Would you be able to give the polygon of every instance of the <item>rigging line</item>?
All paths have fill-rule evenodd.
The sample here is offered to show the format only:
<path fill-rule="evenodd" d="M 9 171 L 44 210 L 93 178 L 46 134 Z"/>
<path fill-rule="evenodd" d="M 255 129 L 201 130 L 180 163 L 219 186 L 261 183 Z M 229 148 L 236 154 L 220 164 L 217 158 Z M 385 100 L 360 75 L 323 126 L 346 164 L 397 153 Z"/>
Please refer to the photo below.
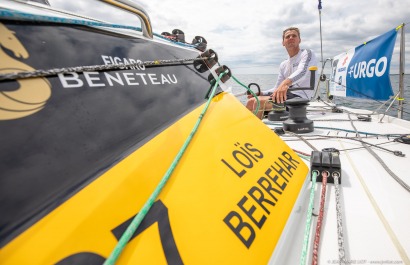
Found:
<path fill-rule="evenodd" d="M 249 91 L 255 99 L 257 103 L 257 106 L 255 110 L 254 111 L 255 116 L 259 111 L 260 105 L 260 101 L 258 97 L 252 89 L 240 82 L 236 77 L 232 75 L 232 77 L 238 84 L 247 89 L 247 91 Z"/>
<path fill-rule="evenodd" d="M 321 14 L 322 4 L 321 0 L 318 0 L 318 8 L 319 14 L 320 30 L 320 37 L 321 51 L 321 55 L 322 69 L 324 68 L 325 62 L 323 60 L 323 56 L 322 39 L 322 31 Z"/>
<path fill-rule="evenodd" d="M 407 134 L 381 134 L 369 132 L 359 131 L 350 130 L 346 129 L 330 127 L 322 126 L 315 126 L 315 128 L 322 129 L 334 130 L 339 131 L 354 133 L 356 133 L 374 136 L 389 137 L 397 137 L 402 136 Z M 355 121 L 360 121 L 358 120 L 352 120 Z"/>
<path fill-rule="evenodd" d="M 312 155 L 295 149 L 292 149 L 293 151 L 299 154 L 310 157 Z"/>
<path fill-rule="evenodd" d="M 379 115 L 378 111 L 380 108 L 380 107 L 370 113 L 366 114 L 362 113 L 358 113 L 344 109 L 342 111 L 346 113 L 354 114 L 355 115 Z M 327 103 L 321 99 L 319 99 L 319 101 L 325 104 L 333 109 L 338 109 L 337 106 L 333 106 Z M 373 99 L 373 101 L 377 101 L 375 102 L 382 104 L 382 106 L 386 104 L 386 102 L 383 103 L 383 102 L 376 100 Z M 398 110 L 399 110 L 399 108 L 392 106 L 391 109 Z M 410 112 L 407 112 L 403 110 L 403 113 L 410 114 Z M 311 106 L 311 108 L 314 108 L 316 106 Z M 318 106 L 317 108 L 319 108 Z M 326 108 L 325 110 L 327 110 Z"/>
<path fill-rule="evenodd" d="M 352 148 L 340 149 L 337 150 L 341 151 L 349 151 L 353 150 L 364 149 L 364 147 L 362 146 L 358 147 Z M 393 141 L 389 141 L 377 144 L 373 144 L 376 146 L 392 143 L 396 143 L 398 141 L 394 140 Z M 288 142 L 297 141 L 301 141 L 298 139 L 282 139 L 283 141 Z M 322 140 L 325 138 L 321 137 L 317 137 L 319 138 L 311 138 L 309 139 L 310 141 L 315 140 Z M 294 151 L 296 152 L 295 149 Z"/>
<path fill-rule="evenodd" d="M 410 260 L 407 255 L 405 250 L 404 249 L 401 245 L 397 237 L 383 214 L 376 201 L 369 190 L 362 176 L 356 167 L 355 164 L 349 154 L 350 153 L 346 153 L 346 157 L 348 158 L 349 162 L 362 187 L 372 206 L 383 225 L 386 230 L 386 231 L 400 255 L 405 264 L 410 264 Z M 343 142 L 340 142 L 341 146 L 344 147 Z"/>
<path fill-rule="evenodd" d="M 300 154 L 298 154 L 299 157 L 303 159 L 304 159 L 309 162 L 310 161 L 310 157 Z"/>
<path fill-rule="evenodd" d="M 76 72 L 79 73 L 87 71 L 95 71 L 118 70 L 127 70 L 128 67 L 135 67 L 139 70 L 142 66 L 147 67 L 155 67 L 167 65 L 180 65 L 191 64 L 195 61 L 200 60 L 205 60 L 210 58 L 208 57 L 201 57 L 197 58 L 174 59 L 170 60 L 160 60 L 140 62 L 123 64 L 123 63 L 118 64 L 96 65 L 84 66 L 80 66 L 60 68 L 55 68 L 46 70 L 40 69 L 32 71 L 11 72 L 11 73 L 0 74 L 0 81 L 7 80 L 24 79 L 28 78 L 39 77 L 54 76 L 60 74 Z"/>
<path fill-rule="evenodd" d="M 157 33 L 153 33 L 153 35 L 157 37 L 167 41 L 171 43 L 176 44 L 183 46 L 194 48 L 196 48 L 199 44 L 200 43 L 196 44 L 190 44 L 186 42 L 177 41 L 173 41 L 165 37 L 164 36 Z"/>
<path fill-rule="evenodd" d="M 321 172 L 322 177 L 321 196 L 320 206 L 319 213 L 316 225 L 316 230 L 314 242 L 313 252 L 312 265 L 316 265 L 318 264 L 318 260 L 320 237 L 322 225 L 322 223 L 324 215 L 324 207 L 326 199 L 326 192 L 327 182 L 328 172 L 324 171 Z"/>
<path fill-rule="evenodd" d="M 336 107 L 338 106 L 332 105 L 326 102 L 322 99 L 320 98 L 318 101 L 323 103 L 329 107 L 333 110 L 334 108 L 338 108 Z M 325 110 L 327 110 L 326 108 Z"/>
<path fill-rule="evenodd" d="M 339 149 L 339 151 L 340 151 L 343 152 L 341 151 L 345 152 L 355 150 L 363 149 L 366 148 L 362 146 L 360 147 L 353 148 Z M 396 141 L 389 141 L 387 142 L 382 143 L 378 144 L 375 144 L 375 146 L 377 146 L 390 143 L 394 143 Z"/>
<path fill-rule="evenodd" d="M 311 187 L 309 203 L 306 217 L 306 221 L 305 228 L 303 244 L 301 257 L 300 261 L 300 265 L 305 265 L 306 261 L 308 245 L 309 238 L 311 227 L 312 216 L 314 200 L 315 189 L 316 183 L 316 179 L 319 173 L 316 169 L 315 171 L 312 172 L 311 176 L 312 180 L 311 183 Z"/>
<path fill-rule="evenodd" d="M 316 128 L 320 129 L 324 129 L 340 131 L 345 132 L 365 134 L 367 136 L 368 135 L 376 137 L 388 137 L 386 138 L 393 137 L 399 137 L 409 135 L 407 134 L 398 134 L 400 133 L 394 134 L 395 133 L 389 134 L 379 134 L 370 132 L 360 131 L 346 130 L 348 129 L 330 127 L 320 126 L 313 126 Z M 263 122 L 268 125 L 277 125 L 279 126 L 283 124 L 268 121 L 264 120 Z M 312 135 L 305 135 L 305 137 L 318 136 L 322 136 L 324 135 L 314 135 L 310 134 Z M 290 134 L 292 135 L 289 136 L 294 136 L 293 134 L 289 133 Z M 324 136 L 326 137 L 333 137 L 331 136 Z M 357 120 L 352 120 L 355 121 Z M 286 136 L 288 135 L 283 135 Z"/>
<path fill-rule="evenodd" d="M 387 109 L 385 110 L 382 116 L 379 121 L 379 123 L 381 123 L 386 114 L 389 110 L 393 104 L 396 99 L 397 99 L 400 94 L 400 93 L 399 91 L 391 102 Z"/>
<path fill-rule="evenodd" d="M 359 115 L 377 115 L 378 113 L 374 111 L 370 112 L 372 113 L 367 114 L 359 113 L 355 113 L 345 109 L 341 110 L 342 111 L 348 113 Z M 319 102 L 321 102 L 328 106 L 332 108 L 333 111 L 335 109 L 340 110 L 337 106 L 333 106 L 324 101 L 325 100 L 319 99 Z"/>
<path fill-rule="evenodd" d="M 166 184 L 174 170 L 177 166 L 179 162 L 198 129 L 204 116 L 206 113 L 209 107 L 217 89 L 220 80 L 226 73 L 226 71 L 220 74 L 213 87 L 210 95 L 208 100 L 199 116 L 197 121 L 189 135 L 170 166 L 153 192 L 143 206 L 139 212 L 134 218 L 123 234 L 115 247 L 108 258 L 105 260 L 104 265 L 110 265 L 115 264 L 120 255 L 130 239 L 137 229 Z"/>
<path fill-rule="evenodd" d="M 334 177 L 335 196 L 336 204 L 336 208 L 337 228 L 338 237 L 339 259 L 339 264 L 341 265 L 345 265 L 346 263 L 345 251 L 344 244 L 343 227 L 341 206 L 340 203 L 340 195 L 339 180 L 340 174 L 337 172 L 333 172 L 332 176 Z"/>
<path fill-rule="evenodd" d="M 322 77 L 323 75 L 324 69 L 326 62 L 330 59 L 323 60 L 323 53 L 322 36 L 322 31 L 321 14 L 322 4 L 321 0 L 318 0 L 319 21 L 320 23 L 320 44 L 322 68 L 320 76 Z M 320 79 L 317 83 L 316 90 L 315 88 L 314 94 L 314 98 L 317 98 L 318 96 L 320 81 Z"/>
<path fill-rule="evenodd" d="M 365 99 L 373 101 L 383 105 L 386 103 L 372 98 L 370 97 L 372 96 L 369 96 L 354 89 L 348 87 L 342 84 L 337 83 L 339 82 L 333 82 L 336 83 L 341 86 L 352 91 L 365 97 Z M 397 110 L 399 109 L 393 106 L 392 109 Z M 405 112 L 403 111 L 404 113 L 409 114 L 410 114 L 409 112 Z M 375 111 L 372 112 L 375 113 Z"/>
<path fill-rule="evenodd" d="M 346 122 L 351 120 L 345 119 L 311 119 L 312 121 L 319 122 L 329 121 L 336 122 Z M 358 119 L 354 120 L 355 121 L 361 121 L 366 122 L 366 121 Z"/>
<path fill-rule="evenodd" d="M 285 133 L 289 133 L 290 135 L 295 136 L 307 144 L 312 150 L 317 151 L 318 151 L 318 149 L 307 141 L 305 138 L 300 135 L 297 134 L 290 131 L 285 131 Z"/>
<path fill-rule="evenodd" d="M 363 140 L 359 134 L 357 134 L 360 139 L 352 138 L 354 137 L 337 136 L 319 135 L 307 135 L 303 137 L 317 137 L 329 138 L 342 139 L 346 139 L 355 141 L 359 142 L 363 144 L 369 145 L 369 146 L 378 148 L 385 151 L 389 152 L 397 156 L 399 156 L 404 157 L 405 155 L 400 151 L 393 151 L 383 147 L 381 147 L 377 145 L 369 143 Z M 301 140 L 308 144 L 308 145 L 312 147 L 307 141 L 300 136 L 299 136 Z M 317 150 L 316 148 L 313 150 Z M 288 133 L 288 131 L 285 132 Z"/>
<path fill-rule="evenodd" d="M 389 174 L 404 188 L 409 192 L 410 192 L 410 186 L 401 179 L 393 172 L 390 169 L 378 155 L 370 148 L 366 145 L 370 145 L 368 143 L 362 142 L 362 144 L 370 154 L 372 154 L 376 159 Z M 357 130 L 353 122 L 351 122 L 352 127 L 357 131 Z M 360 140 L 362 139 L 359 133 L 358 135 L 358 136 Z M 348 114 L 349 119 L 350 118 L 350 114 Z"/>
<path fill-rule="evenodd" d="M 366 147 L 362 146 L 361 147 L 351 148 L 341 149 L 337 149 L 341 152 L 345 152 L 355 150 L 363 149 Z M 390 141 L 378 144 L 375 144 L 376 146 L 384 144 L 392 143 L 396 142 L 394 140 L 392 141 Z M 323 138 L 314 138 L 312 139 L 308 139 L 311 140 L 323 140 Z M 296 140 L 284 140 L 285 142 L 290 141 L 298 141 L 298 139 L 294 139 Z"/>

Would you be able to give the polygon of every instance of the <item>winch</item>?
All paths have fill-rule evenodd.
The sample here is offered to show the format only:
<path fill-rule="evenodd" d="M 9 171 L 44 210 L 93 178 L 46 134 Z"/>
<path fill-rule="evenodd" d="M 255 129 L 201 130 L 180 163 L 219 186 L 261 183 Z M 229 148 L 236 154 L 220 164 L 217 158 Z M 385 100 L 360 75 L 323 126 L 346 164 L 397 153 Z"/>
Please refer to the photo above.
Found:
<path fill-rule="evenodd" d="M 290 131 L 296 133 L 308 133 L 313 131 L 314 129 L 313 121 L 308 119 L 306 116 L 306 108 L 310 100 L 301 98 L 294 98 L 285 101 L 286 106 L 289 108 L 289 118 L 283 122 L 283 127 L 285 131 Z"/>

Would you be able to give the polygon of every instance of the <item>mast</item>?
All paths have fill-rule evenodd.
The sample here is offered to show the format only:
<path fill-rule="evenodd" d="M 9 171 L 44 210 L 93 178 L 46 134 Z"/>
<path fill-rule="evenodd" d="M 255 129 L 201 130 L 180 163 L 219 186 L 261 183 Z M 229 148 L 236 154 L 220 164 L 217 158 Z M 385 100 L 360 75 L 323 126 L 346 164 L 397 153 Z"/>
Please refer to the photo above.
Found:
<path fill-rule="evenodd" d="M 399 97 L 398 106 L 399 104 L 398 111 L 398 118 L 402 119 L 403 117 L 403 111 L 404 91 L 404 86 L 403 82 L 405 70 L 404 61 L 405 63 L 405 44 L 404 46 L 405 40 L 405 33 L 404 28 L 405 24 L 403 22 L 401 29 L 401 33 L 400 52 L 399 75 Z"/>
<path fill-rule="evenodd" d="M 322 4 L 321 0 L 318 0 L 318 8 L 319 14 L 320 30 L 320 35 L 321 51 L 321 55 L 322 69 L 324 66 L 323 56 L 322 41 L 322 31 L 321 18 L 321 14 Z"/>
<path fill-rule="evenodd" d="M 321 17 L 322 1 L 320 0 L 318 0 L 318 8 L 319 14 L 320 32 L 320 38 L 321 56 L 322 68 L 320 76 L 320 78 L 322 78 L 324 69 L 325 63 L 323 60 L 323 56 L 322 39 L 322 30 Z M 318 98 L 319 91 L 320 81 L 318 81 L 317 84 L 313 98 Z M 328 92 L 328 87 L 327 90 Z"/>

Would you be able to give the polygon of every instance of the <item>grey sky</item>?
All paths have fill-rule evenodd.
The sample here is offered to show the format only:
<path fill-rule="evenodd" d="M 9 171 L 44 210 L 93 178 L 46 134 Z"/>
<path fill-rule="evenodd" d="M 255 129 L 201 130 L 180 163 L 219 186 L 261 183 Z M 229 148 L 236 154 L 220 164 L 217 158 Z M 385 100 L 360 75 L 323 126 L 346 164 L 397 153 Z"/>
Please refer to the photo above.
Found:
<path fill-rule="evenodd" d="M 208 48 L 212 48 L 218 55 L 220 63 L 226 65 L 235 73 L 277 73 L 278 65 L 287 55 L 281 43 L 282 30 L 290 26 L 296 26 L 300 28 L 302 42 L 300 47 L 312 49 L 320 61 L 322 54 L 324 59 L 333 57 L 394 28 L 403 23 L 410 23 L 410 0 L 322 0 L 321 23 L 323 52 L 321 51 L 320 22 L 317 0 L 300 0 L 284 1 L 262 0 L 206 0 L 202 1 L 182 0 L 148 0 L 144 1 L 135 1 L 145 8 L 150 17 L 154 32 L 159 34 L 165 31 L 170 32 L 174 29 L 184 30 L 186 42 L 191 42 L 195 36 L 203 36 L 208 42 Z M 123 24 L 129 24 L 138 23 L 126 16 L 116 17 L 104 9 L 95 6 L 95 2 L 90 0 L 76 1 L 50 0 L 53 6 L 75 5 L 89 6 L 92 2 L 88 15 L 93 16 L 98 14 L 108 20 Z M 410 25 L 406 25 L 406 63 L 405 72 L 410 74 Z M 398 73 L 400 35 L 398 35 L 392 61 L 391 73 Z"/>
<path fill-rule="evenodd" d="M 282 30 L 290 26 L 296 26 L 300 28 L 302 41 L 301 46 L 314 50 L 319 60 L 321 59 L 320 24 L 317 0 L 294 0 L 290 1 L 256 0 L 252 1 L 246 0 L 208 0 L 201 2 L 186 0 L 151 0 L 143 3 L 150 15 L 153 26 L 155 32 L 170 31 L 175 28 L 184 30 L 187 41 L 191 41 L 195 35 L 200 35 L 206 38 L 208 42 L 208 47 L 213 49 L 218 53 L 221 63 L 227 65 L 235 73 L 277 73 L 277 66 L 287 56 L 281 42 Z M 392 29 L 403 23 L 410 22 L 410 0 L 380 0 L 376 1 L 360 0 L 323 0 L 321 14 L 323 58 L 330 58 Z M 398 36 L 392 62 L 391 74 L 398 66 L 398 55 L 400 36 Z M 410 36 L 407 34 L 406 49 L 407 60 L 406 73 L 410 73 Z M 410 32 L 409 26 L 405 27 L 406 33 Z"/>

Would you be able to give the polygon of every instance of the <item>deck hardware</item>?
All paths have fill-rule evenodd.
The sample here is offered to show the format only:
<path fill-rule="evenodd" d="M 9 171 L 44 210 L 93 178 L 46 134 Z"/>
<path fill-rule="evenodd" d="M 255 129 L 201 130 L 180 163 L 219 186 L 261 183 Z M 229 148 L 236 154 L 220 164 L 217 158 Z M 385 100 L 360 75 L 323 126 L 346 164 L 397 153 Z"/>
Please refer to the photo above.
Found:
<path fill-rule="evenodd" d="M 316 175 L 317 177 L 316 182 L 322 182 L 323 178 L 321 174 L 323 172 L 327 172 L 328 175 L 327 180 L 328 183 L 335 183 L 334 175 L 337 174 L 338 176 L 338 181 L 341 185 L 341 163 L 339 155 L 339 152 L 325 151 L 312 151 L 311 156 L 311 179 L 314 171 L 321 173 Z M 328 149 L 331 150 L 333 149 Z"/>
<path fill-rule="evenodd" d="M 285 101 L 286 106 L 289 108 L 289 118 L 283 122 L 283 127 L 285 131 L 290 131 L 296 133 L 306 133 L 313 132 L 314 128 L 313 121 L 307 118 L 306 115 L 307 111 L 306 110 L 309 100 L 301 98 L 294 98 Z"/>
<path fill-rule="evenodd" d="M 217 62 L 218 64 L 218 56 L 214 50 L 210 49 L 201 54 L 196 58 L 203 58 L 203 60 L 195 60 L 194 63 L 194 67 L 198 72 L 202 73 L 207 71 L 213 67 Z"/>

